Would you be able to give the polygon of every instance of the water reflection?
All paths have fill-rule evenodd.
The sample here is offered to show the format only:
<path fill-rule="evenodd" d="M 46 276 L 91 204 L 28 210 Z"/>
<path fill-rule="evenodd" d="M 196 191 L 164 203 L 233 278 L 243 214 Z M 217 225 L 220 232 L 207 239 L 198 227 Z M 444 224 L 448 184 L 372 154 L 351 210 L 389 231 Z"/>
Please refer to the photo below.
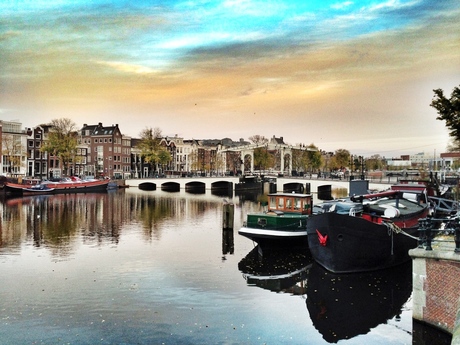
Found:
<path fill-rule="evenodd" d="M 222 253 L 223 255 L 228 254 L 234 254 L 234 234 L 233 230 L 229 229 L 223 229 L 222 232 Z"/>
<path fill-rule="evenodd" d="M 46 195 L 3 199 L 0 204 L 1 218 L 0 236 L 1 240 L 0 247 L 3 253 L 16 251 L 24 241 L 32 239 L 34 246 L 52 248 L 55 255 L 63 256 L 69 255 L 78 241 L 89 244 L 119 243 L 121 230 L 125 224 L 133 224 L 140 227 L 146 239 L 161 239 L 163 228 L 162 224 L 171 220 L 179 221 L 185 218 L 188 213 L 198 217 L 205 213 L 211 203 L 215 204 L 217 200 L 195 200 L 191 198 L 178 197 L 168 198 L 146 193 L 142 194 L 128 193 L 120 197 L 126 190 L 119 190 L 106 193 L 68 194 Z M 230 236 L 227 240 L 228 252 L 233 252 Z"/>
<path fill-rule="evenodd" d="M 258 245 L 253 249 L 239 262 L 238 267 L 249 285 L 255 286 L 275 292 L 286 292 L 295 295 L 304 295 L 305 293 L 307 276 L 313 261 L 309 250 L 305 248 L 294 248 L 291 250 L 281 250 L 264 251 L 263 255 Z"/>
<path fill-rule="evenodd" d="M 317 310 L 311 313 L 313 322 L 308 317 L 304 302 L 314 303 L 322 294 L 309 291 L 312 285 L 324 285 L 321 289 L 331 288 L 315 273 L 308 251 L 260 254 L 250 241 L 235 233 L 249 213 L 263 210 L 264 199 L 236 196 L 228 199 L 235 204 L 234 231 L 223 231 L 222 226 L 222 199 L 213 195 L 143 191 L 131 188 L 109 193 L 38 196 L 0 201 L 0 271 L 4 279 L 0 285 L 0 293 L 3 297 L 0 318 L 4 321 L 0 343 L 11 344 L 37 343 L 108 344 L 190 344 L 223 343 L 258 344 L 262 343 L 323 345 L 327 342 L 318 331 Z M 411 324 L 394 331 L 391 341 L 381 335 L 383 329 L 372 330 L 365 336 L 356 338 L 354 344 L 398 345 L 409 343 L 407 332 Z M 341 311 L 358 319 L 360 313 L 367 314 L 368 309 L 380 310 L 372 305 L 355 310 L 351 305 Z M 330 306 L 328 324 L 324 326 L 339 334 Z M 364 292 L 359 281 L 348 283 Z M 412 320 L 409 312 L 402 315 L 402 321 Z"/>
<path fill-rule="evenodd" d="M 412 263 L 408 262 L 395 268 L 373 272 L 354 274 L 334 274 L 327 271 L 315 262 L 310 270 L 308 279 L 307 296 L 307 308 L 314 326 L 322 334 L 324 339 L 331 344 L 343 339 L 349 339 L 361 334 L 366 334 L 373 328 L 395 317 L 397 321 L 402 308 L 412 293 Z"/>

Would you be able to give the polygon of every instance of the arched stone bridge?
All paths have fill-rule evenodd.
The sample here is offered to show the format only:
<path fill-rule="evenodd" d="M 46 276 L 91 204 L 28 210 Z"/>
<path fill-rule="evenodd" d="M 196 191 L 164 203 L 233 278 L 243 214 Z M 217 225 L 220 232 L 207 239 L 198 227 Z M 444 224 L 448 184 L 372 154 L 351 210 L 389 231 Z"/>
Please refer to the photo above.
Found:
<path fill-rule="evenodd" d="M 144 190 L 160 190 L 176 192 L 182 190 L 190 192 L 204 192 L 207 190 L 225 193 L 226 192 L 232 192 L 236 189 L 235 187 L 241 180 L 237 177 L 224 176 L 222 177 L 179 177 L 157 178 L 131 179 L 124 180 L 126 185 L 132 187 L 137 187 Z M 301 178 L 276 178 L 276 190 L 272 190 L 271 192 L 291 191 L 304 192 L 306 193 L 315 192 L 319 181 L 311 181 Z M 342 182 L 335 181 L 335 185 L 339 184 L 346 188 L 349 182 L 341 181 Z M 312 188 L 310 189 L 310 183 Z"/>
<path fill-rule="evenodd" d="M 125 185 L 132 187 L 136 187 L 146 190 L 160 190 L 175 192 L 182 190 L 193 193 L 203 193 L 207 190 L 218 193 L 228 194 L 236 190 L 235 186 L 241 181 L 238 177 L 222 176 L 224 177 L 194 177 L 190 178 L 184 177 L 153 178 L 135 179 L 129 179 L 125 180 Z M 335 187 L 346 188 L 350 187 L 348 181 L 314 180 L 309 180 L 302 178 L 276 178 L 276 189 L 269 192 L 293 191 L 309 193 L 314 193 L 325 187 L 330 187 L 332 183 Z M 370 183 L 368 188 L 378 190 L 382 189 L 382 183 Z"/>
<path fill-rule="evenodd" d="M 154 190 L 159 189 L 169 191 L 176 191 L 183 190 L 190 191 L 219 190 L 234 191 L 235 185 L 240 182 L 238 177 L 179 177 L 173 178 L 169 177 L 167 178 L 155 178 L 133 179 L 127 179 L 125 182 L 126 185 L 132 187 L 137 187 L 144 190 Z"/>

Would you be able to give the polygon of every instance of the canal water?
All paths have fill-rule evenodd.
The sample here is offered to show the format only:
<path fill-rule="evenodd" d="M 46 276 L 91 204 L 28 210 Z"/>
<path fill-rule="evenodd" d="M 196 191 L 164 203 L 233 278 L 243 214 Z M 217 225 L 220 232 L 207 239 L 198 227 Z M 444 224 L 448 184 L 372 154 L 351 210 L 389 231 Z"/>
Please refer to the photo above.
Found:
<path fill-rule="evenodd" d="M 325 344 L 338 342 L 347 344 L 412 344 L 411 264 L 396 269 L 369 274 L 334 276 L 313 263 L 306 247 L 290 252 L 266 253 L 262 258 L 251 241 L 237 234 L 248 212 L 259 211 L 262 207 L 255 196 L 217 196 L 209 193 L 197 195 L 184 192 L 140 191 L 136 187 L 105 193 L 38 196 L 2 200 L 0 204 L 0 276 L 0 344 Z M 234 231 L 222 230 L 222 211 L 224 198 L 235 205 Z"/>

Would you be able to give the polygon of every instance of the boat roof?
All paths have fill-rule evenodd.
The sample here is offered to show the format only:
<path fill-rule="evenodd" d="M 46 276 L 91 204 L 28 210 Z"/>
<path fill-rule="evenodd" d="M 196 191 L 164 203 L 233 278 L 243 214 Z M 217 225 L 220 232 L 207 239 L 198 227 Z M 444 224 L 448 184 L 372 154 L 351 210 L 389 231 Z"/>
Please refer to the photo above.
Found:
<path fill-rule="evenodd" d="M 391 190 L 403 192 L 409 192 L 414 193 L 419 192 L 419 193 L 423 192 L 427 189 L 426 185 L 422 184 L 396 184 L 398 185 L 393 185 L 391 186 Z"/>
<path fill-rule="evenodd" d="M 268 194 L 269 198 L 270 196 L 287 197 L 295 197 L 302 198 L 311 197 L 312 195 L 312 194 L 294 193 L 282 192 L 284 193 L 274 193 Z"/>

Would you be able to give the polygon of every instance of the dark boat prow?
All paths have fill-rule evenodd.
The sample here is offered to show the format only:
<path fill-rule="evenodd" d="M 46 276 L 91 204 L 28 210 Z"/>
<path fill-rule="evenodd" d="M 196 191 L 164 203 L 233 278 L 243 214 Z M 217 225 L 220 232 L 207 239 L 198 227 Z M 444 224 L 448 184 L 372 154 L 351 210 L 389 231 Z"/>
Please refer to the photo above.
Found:
<path fill-rule="evenodd" d="M 395 185 L 391 190 L 373 194 L 367 194 L 340 201 L 325 203 L 323 207 L 317 206 L 317 214 L 310 217 L 307 223 L 308 245 L 315 261 L 328 270 L 335 273 L 363 272 L 388 268 L 399 264 L 410 259 L 408 251 L 417 246 L 418 234 L 418 220 L 428 216 L 431 209 L 424 185 L 413 188 Z"/>

